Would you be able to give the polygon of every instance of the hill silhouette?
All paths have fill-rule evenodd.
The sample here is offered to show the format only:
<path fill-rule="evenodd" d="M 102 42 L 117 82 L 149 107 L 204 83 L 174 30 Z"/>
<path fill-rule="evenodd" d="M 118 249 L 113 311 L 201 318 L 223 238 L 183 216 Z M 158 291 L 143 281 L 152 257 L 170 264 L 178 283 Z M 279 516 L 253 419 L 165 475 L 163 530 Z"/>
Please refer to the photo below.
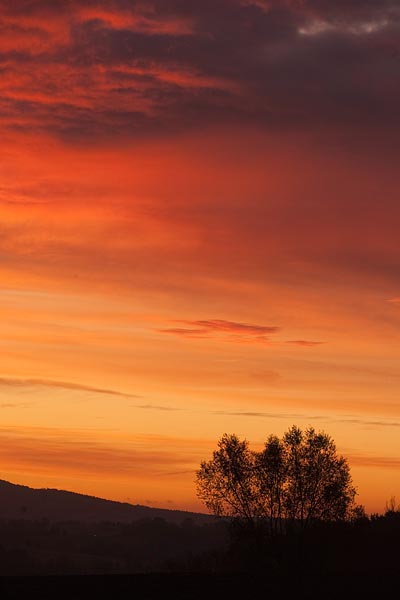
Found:
<path fill-rule="evenodd" d="M 206 514 L 186 511 L 157 508 L 108 500 L 101 498 L 68 491 L 48 488 L 36 489 L 2 480 L 0 480 L 0 518 L 6 520 L 18 519 L 37 520 L 45 519 L 52 522 L 69 521 L 78 521 L 82 523 L 89 523 L 107 521 L 126 523 L 143 519 L 150 519 L 161 518 L 170 523 L 179 524 L 189 519 L 198 524 L 214 521 L 215 517 Z"/>
<path fill-rule="evenodd" d="M 116 597 L 125 597 L 127 590 L 132 589 L 144 598 L 159 598 L 161 594 L 178 598 L 221 598 L 221 594 L 233 598 L 256 594 L 255 583 L 260 583 L 264 591 L 282 594 L 283 581 L 292 586 L 297 598 L 336 598 L 343 588 L 353 591 L 353 597 L 369 597 L 366 592 L 399 589 L 398 544 L 400 533 L 400 509 L 390 509 L 381 515 L 362 515 L 348 522 L 316 522 L 299 536 L 297 529 L 272 538 L 248 536 L 243 523 L 198 513 L 155 508 L 116 502 L 55 489 L 35 489 L 0 480 L 0 598 L 20 598 L 37 589 L 39 597 L 82 598 L 97 596 L 93 590 L 108 591 Z"/>

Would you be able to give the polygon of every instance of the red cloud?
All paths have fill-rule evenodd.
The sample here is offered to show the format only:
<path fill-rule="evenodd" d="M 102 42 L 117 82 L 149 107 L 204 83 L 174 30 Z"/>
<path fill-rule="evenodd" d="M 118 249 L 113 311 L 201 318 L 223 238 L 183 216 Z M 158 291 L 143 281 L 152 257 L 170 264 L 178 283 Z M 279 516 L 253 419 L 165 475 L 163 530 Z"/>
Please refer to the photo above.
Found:
<path fill-rule="evenodd" d="M 281 328 L 273 326 L 267 326 L 236 322 L 219 319 L 213 319 L 209 320 L 179 320 L 178 322 L 188 325 L 191 328 L 171 328 L 157 330 L 160 332 L 190 338 L 219 337 L 238 342 L 266 342 L 270 340 L 265 336 L 278 332 Z"/>
<path fill-rule="evenodd" d="M 247 323 L 235 322 L 218 319 L 214 319 L 210 320 L 183 321 L 181 322 L 190 325 L 196 325 L 210 331 L 233 333 L 252 335 L 263 335 L 272 334 L 277 332 L 281 329 L 279 327 L 271 326 L 256 325 Z"/>

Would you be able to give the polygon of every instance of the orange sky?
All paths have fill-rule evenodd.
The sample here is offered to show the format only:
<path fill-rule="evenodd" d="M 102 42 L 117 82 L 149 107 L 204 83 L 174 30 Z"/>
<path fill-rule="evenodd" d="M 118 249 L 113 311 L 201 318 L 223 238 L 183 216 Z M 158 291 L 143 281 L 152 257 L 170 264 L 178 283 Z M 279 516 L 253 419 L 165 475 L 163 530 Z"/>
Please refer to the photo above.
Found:
<path fill-rule="evenodd" d="M 362 12 L 353 1 L 340 8 L 324 3 L 214 0 L 213 8 L 208 2 L 126 2 L 23 0 L 17 7 L 1 2 L 0 199 L 0 307 L 2 318 L 0 390 L 2 477 L 15 483 L 68 489 L 114 499 L 163 507 L 205 510 L 195 497 L 194 473 L 201 460 L 208 458 L 222 434 L 236 432 L 258 448 L 271 432 L 280 434 L 293 424 L 327 430 L 349 460 L 361 503 L 370 511 L 382 511 L 389 497 L 400 494 L 400 412 L 399 389 L 400 264 L 397 142 L 399 85 L 396 33 L 400 18 L 394 2 L 380 8 L 366 3 Z"/>

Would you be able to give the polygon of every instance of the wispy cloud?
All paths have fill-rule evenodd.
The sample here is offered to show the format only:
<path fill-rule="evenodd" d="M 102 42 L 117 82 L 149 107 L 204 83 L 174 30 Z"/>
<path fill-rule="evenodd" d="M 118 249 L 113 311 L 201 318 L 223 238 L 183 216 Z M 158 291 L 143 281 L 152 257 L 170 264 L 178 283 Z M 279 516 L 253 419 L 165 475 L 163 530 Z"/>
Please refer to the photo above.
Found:
<path fill-rule="evenodd" d="M 133 405 L 134 409 L 135 408 L 146 410 L 153 410 L 169 412 L 179 411 L 183 409 L 172 407 L 160 405 L 146 404 L 144 405 Z"/>
<path fill-rule="evenodd" d="M 7 469 L 29 473 L 36 472 L 42 476 L 53 475 L 55 470 L 66 475 L 81 477 L 87 474 L 110 477 L 127 476 L 147 479 L 162 475 L 193 472 L 198 466 L 204 452 L 204 448 L 209 446 L 202 440 L 190 440 L 165 436 L 148 435 L 126 436 L 115 434 L 105 444 L 101 439 L 102 433 L 98 431 L 77 429 L 73 430 L 65 430 L 53 428 L 13 427 L 1 427 L 0 432 L 0 451 Z"/>
<path fill-rule="evenodd" d="M 320 345 L 326 343 L 321 341 L 301 340 L 289 340 L 285 343 L 289 344 L 306 347 L 312 347 Z"/>
<path fill-rule="evenodd" d="M 295 420 L 302 419 L 319 420 L 323 420 L 327 417 L 321 416 L 311 416 L 299 413 L 266 412 L 260 411 L 213 411 L 213 414 L 220 415 L 232 416 L 241 417 L 260 418 L 283 419 L 291 419 Z"/>
<path fill-rule="evenodd" d="M 209 337 L 206 329 L 199 329 L 177 328 L 167 328 L 165 329 L 158 329 L 157 332 L 179 336 L 187 338 L 193 338 L 195 339 Z"/>
<path fill-rule="evenodd" d="M 305 413 L 287 413 L 275 411 L 274 412 L 254 411 L 213 411 L 213 414 L 240 417 L 275 419 L 284 419 L 308 421 L 315 421 L 353 425 L 357 425 L 375 428 L 400 428 L 400 421 L 388 420 L 382 420 L 370 419 L 353 415 L 346 415 L 340 417 L 329 415 L 312 415 Z"/>
<path fill-rule="evenodd" d="M 382 420 L 372 420 L 360 417 L 350 416 L 349 417 L 345 417 L 341 419 L 339 418 L 333 418 L 332 421 L 340 423 L 345 423 L 357 425 L 366 426 L 374 428 L 384 428 L 389 427 L 400 428 L 400 421 Z"/>
<path fill-rule="evenodd" d="M 82 392 L 87 392 L 91 393 L 115 396 L 130 398 L 141 398 L 143 396 L 131 394 L 109 389 L 99 388 L 82 384 L 44 379 L 28 379 L 10 378 L 0 377 L 0 387 L 19 388 L 31 388 L 40 387 L 60 389 Z"/>
<path fill-rule="evenodd" d="M 396 457 L 378 456 L 362 454 L 350 454 L 345 455 L 348 457 L 350 464 L 354 466 L 365 467 L 375 467 L 380 469 L 385 468 L 395 469 L 399 469 L 400 465 L 400 458 Z"/>

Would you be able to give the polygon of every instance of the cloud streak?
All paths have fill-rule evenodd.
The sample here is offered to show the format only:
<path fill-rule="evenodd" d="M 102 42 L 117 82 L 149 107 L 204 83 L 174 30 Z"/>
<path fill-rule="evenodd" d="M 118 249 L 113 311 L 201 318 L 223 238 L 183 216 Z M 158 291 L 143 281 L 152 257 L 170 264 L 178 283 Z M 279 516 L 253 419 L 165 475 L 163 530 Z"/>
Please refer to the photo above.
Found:
<path fill-rule="evenodd" d="M 320 345 L 324 343 L 324 342 L 319 341 L 303 340 L 290 340 L 285 343 L 304 347 L 312 347 Z"/>
<path fill-rule="evenodd" d="M 129 436 L 129 438 L 115 436 L 108 444 L 101 442 L 99 432 L 80 430 L 70 430 L 38 428 L 4 428 L 0 429 L 0 448 L 6 462 L 8 470 L 20 470 L 28 473 L 38 471 L 42 477 L 57 471 L 79 477 L 93 475 L 110 478 L 125 476 L 150 479 L 156 476 L 173 472 L 183 473 L 194 472 L 198 465 L 204 443 L 165 436 Z"/>
<path fill-rule="evenodd" d="M 356 467 L 374 468 L 381 469 L 399 469 L 400 465 L 400 459 L 397 457 L 377 456 L 361 454 L 353 454 L 349 453 L 348 457 L 350 464 Z"/>
<path fill-rule="evenodd" d="M 142 396 L 125 393 L 113 390 L 94 387 L 76 383 L 58 381 L 42 379 L 25 379 L 0 377 L 0 386 L 2 387 L 18 389 L 25 388 L 33 388 L 37 387 L 42 388 L 58 389 L 81 392 L 86 392 L 104 395 L 115 396 L 129 398 L 142 398 Z"/>
<path fill-rule="evenodd" d="M 247 418 L 284 419 L 307 421 L 325 421 L 331 423 L 354 425 L 358 425 L 363 427 L 378 428 L 400 428 L 400 422 L 391 420 L 377 420 L 351 415 L 340 417 L 329 415 L 321 415 L 316 414 L 312 415 L 305 413 L 287 413 L 276 411 L 265 412 L 263 411 L 214 411 L 213 414 Z"/>
<path fill-rule="evenodd" d="M 160 405 L 147 404 L 145 405 L 133 405 L 134 409 L 135 408 L 146 410 L 154 410 L 164 412 L 173 412 L 183 410 L 179 408 Z"/>
<path fill-rule="evenodd" d="M 273 326 L 256 325 L 252 324 L 228 321 L 220 319 L 212 319 L 210 320 L 182 321 L 188 325 L 199 326 L 207 331 L 251 335 L 267 335 L 277 333 L 281 328 Z"/>

